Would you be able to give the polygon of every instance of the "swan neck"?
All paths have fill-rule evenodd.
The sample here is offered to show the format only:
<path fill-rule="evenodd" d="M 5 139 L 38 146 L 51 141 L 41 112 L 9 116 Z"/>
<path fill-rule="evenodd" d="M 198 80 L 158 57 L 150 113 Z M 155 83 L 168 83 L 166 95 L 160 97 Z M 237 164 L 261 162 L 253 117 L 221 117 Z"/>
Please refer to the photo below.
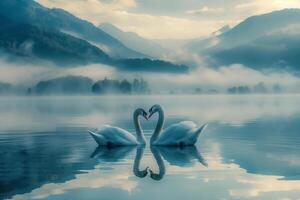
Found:
<path fill-rule="evenodd" d="M 137 139 L 138 143 L 141 144 L 145 144 L 145 140 L 141 127 L 139 120 L 139 115 L 141 114 L 137 111 L 135 111 L 134 114 L 133 119 L 134 117 L 134 123 L 136 131 Z"/>
<path fill-rule="evenodd" d="M 162 109 L 160 108 L 158 111 L 158 116 L 159 116 L 157 125 L 156 126 L 153 136 L 151 138 L 151 144 L 156 141 L 159 136 L 160 133 L 163 127 L 164 123 L 164 113 Z"/>

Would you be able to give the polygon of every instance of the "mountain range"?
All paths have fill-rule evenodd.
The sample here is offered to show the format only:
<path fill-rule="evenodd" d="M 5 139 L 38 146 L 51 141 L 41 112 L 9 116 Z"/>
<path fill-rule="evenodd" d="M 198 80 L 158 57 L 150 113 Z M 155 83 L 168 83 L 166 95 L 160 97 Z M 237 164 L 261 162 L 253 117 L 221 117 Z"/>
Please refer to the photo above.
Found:
<path fill-rule="evenodd" d="M 133 32 L 125 32 L 121 30 L 115 26 L 109 23 L 104 23 L 99 25 L 100 30 L 101 29 L 110 35 L 116 38 L 119 40 L 128 47 L 138 52 L 140 52 L 146 55 L 148 55 L 154 58 L 161 58 L 166 54 L 168 53 L 168 50 L 164 48 L 160 45 L 154 41 L 147 39 L 144 38 Z"/>
<path fill-rule="evenodd" d="M 253 16 L 248 18 L 234 27 L 218 35 L 214 35 L 205 39 L 194 41 L 185 45 L 185 49 L 191 52 L 204 56 L 209 64 L 214 67 L 225 66 L 235 64 L 241 64 L 254 69 L 259 70 L 271 69 L 282 70 L 300 71 L 300 9 L 285 9 L 261 15 Z"/>
<path fill-rule="evenodd" d="M 60 66 L 69 67 L 93 63 L 100 63 L 109 65 L 117 68 L 121 70 L 163 72 L 184 73 L 188 71 L 188 66 L 174 64 L 166 61 L 149 59 L 151 57 L 130 49 L 121 42 L 87 21 L 80 19 L 73 15 L 61 9 L 49 9 L 32 0 L 0 0 L 0 20 L 1 24 L 0 31 L 0 50 L 8 55 L 12 60 L 21 59 L 32 62 L 32 60 L 43 60 L 52 62 Z"/>
<path fill-rule="evenodd" d="M 106 33 L 89 22 L 81 19 L 62 9 L 55 8 L 51 9 L 47 8 L 32 0 L 0 0 L 0 14 L 15 22 L 29 24 L 40 27 L 50 29 L 54 29 L 58 31 L 64 32 L 74 36 L 85 40 L 95 45 L 95 46 L 99 46 L 108 54 L 113 57 L 122 58 L 142 58 L 146 55 L 134 51 L 128 48 L 119 41 Z"/>
<path fill-rule="evenodd" d="M 94 63 L 100 63 L 115 67 L 120 70 L 134 71 L 184 73 L 189 72 L 189 66 L 177 64 L 157 59 L 167 54 L 172 56 L 172 48 L 167 48 L 169 41 L 155 41 L 144 38 L 132 32 L 125 32 L 113 25 L 108 23 L 102 24 L 97 27 L 88 21 L 80 19 L 64 10 L 55 8 L 47 8 L 32 0 L 0 0 L 0 51 L 7 54 L 10 60 L 20 59 L 26 61 L 41 60 L 52 62 L 59 66 L 69 67 Z M 283 71 L 288 70 L 296 72 L 300 72 L 300 9 L 285 9 L 265 14 L 250 17 L 233 27 L 225 26 L 213 33 L 210 37 L 177 42 L 173 39 L 171 43 L 181 44 L 176 47 L 192 55 L 196 54 L 200 55 L 205 64 L 214 68 L 236 64 L 240 64 L 258 70 L 274 69 Z M 175 53 L 174 60 L 179 60 Z"/>
<path fill-rule="evenodd" d="M 22 24 L 16 23 L 0 15 L 0 45 L 9 55 L 17 55 L 23 58 L 37 58 L 46 60 L 50 60 L 59 65 L 81 65 L 96 62 L 108 62 L 109 57 L 103 51 L 83 40 L 60 32 L 59 31 L 36 27 L 29 24 Z"/>

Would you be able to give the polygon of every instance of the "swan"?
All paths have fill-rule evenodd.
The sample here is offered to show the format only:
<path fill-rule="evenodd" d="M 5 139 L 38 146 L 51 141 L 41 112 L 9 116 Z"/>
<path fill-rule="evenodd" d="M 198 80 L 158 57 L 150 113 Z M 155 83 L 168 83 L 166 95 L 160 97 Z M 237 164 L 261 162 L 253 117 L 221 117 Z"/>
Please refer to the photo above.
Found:
<path fill-rule="evenodd" d="M 164 130 L 162 131 L 164 124 L 164 113 L 162 107 L 159 105 L 154 105 L 149 109 L 149 113 L 148 120 L 154 113 L 158 112 L 159 117 L 158 120 L 154 133 L 151 138 L 150 140 L 150 144 L 152 145 L 161 146 L 191 146 L 195 144 L 200 134 L 205 128 L 207 126 L 206 124 L 199 128 L 198 129 L 196 125 L 194 122 L 190 121 L 183 121 L 179 123 L 170 126 Z"/>
<path fill-rule="evenodd" d="M 89 132 L 94 139 L 98 144 L 100 146 L 106 146 L 110 147 L 119 146 L 126 146 L 145 145 L 146 141 L 141 128 L 140 123 L 138 118 L 140 115 L 147 119 L 147 112 L 143 110 L 145 109 L 139 108 L 134 111 L 133 118 L 137 137 L 134 136 L 129 132 L 125 130 L 118 127 L 108 126 L 110 125 L 105 125 L 97 130 L 96 132 L 89 131 Z"/>

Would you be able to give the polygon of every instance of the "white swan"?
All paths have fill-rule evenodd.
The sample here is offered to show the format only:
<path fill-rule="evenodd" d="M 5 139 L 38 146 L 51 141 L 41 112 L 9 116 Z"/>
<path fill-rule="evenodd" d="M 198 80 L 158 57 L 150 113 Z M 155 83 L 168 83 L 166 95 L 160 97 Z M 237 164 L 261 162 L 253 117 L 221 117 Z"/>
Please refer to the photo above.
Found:
<path fill-rule="evenodd" d="M 204 129 L 207 125 L 204 125 L 198 129 L 195 123 L 191 121 L 184 121 L 170 126 L 164 130 L 162 131 L 164 123 L 164 114 L 163 110 L 160 105 L 153 105 L 149 110 L 149 114 L 148 120 L 154 113 L 158 112 L 159 116 L 157 125 L 153 134 L 150 140 L 150 144 L 152 145 L 163 146 L 190 146 L 195 144 L 200 134 Z"/>
<path fill-rule="evenodd" d="M 146 141 L 141 129 L 140 123 L 138 118 L 140 115 L 147 119 L 147 112 L 140 108 L 139 108 L 135 110 L 133 117 L 137 137 L 134 136 L 129 132 L 125 130 L 118 127 L 114 127 L 107 125 L 104 126 L 100 128 L 95 132 L 89 131 L 89 132 L 94 139 L 99 145 L 100 146 L 128 146 L 141 145 L 145 145 Z"/>

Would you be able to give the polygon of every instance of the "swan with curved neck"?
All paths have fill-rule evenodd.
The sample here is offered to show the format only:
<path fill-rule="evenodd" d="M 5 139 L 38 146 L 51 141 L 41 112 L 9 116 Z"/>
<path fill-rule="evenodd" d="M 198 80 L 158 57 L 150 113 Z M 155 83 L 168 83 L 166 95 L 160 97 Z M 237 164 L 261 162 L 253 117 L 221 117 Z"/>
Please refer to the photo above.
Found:
<path fill-rule="evenodd" d="M 163 146 L 191 146 L 195 144 L 200 134 L 204 129 L 207 125 L 204 125 L 199 128 L 197 128 L 197 126 L 194 122 L 190 121 L 183 121 L 179 123 L 175 124 L 174 124 L 163 130 L 164 122 L 164 113 L 162 107 L 159 105 L 153 105 L 149 110 L 149 115 L 148 120 L 153 114 L 158 113 L 158 122 L 155 129 L 153 134 L 150 140 L 150 144 L 152 145 Z"/>
<path fill-rule="evenodd" d="M 134 111 L 133 118 L 134 124 L 136 131 L 136 137 L 134 136 L 129 132 L 125 130 L 118 127 L 114 127 L 112 126 L 106 125 L 100 128 L 95 132 L 89 131 L 89 132 L 94 139 L 98 144 L 100 146 L 126 146 L 141 145 L 145 145 L 146 143 L 145 137 L 144 137 L 139 120 L 139 116 L 143 116 L 146 120 L 148 119 L 148 115 L 146 111 L 145 111 L 141 108 L 139 108 Z"/>

